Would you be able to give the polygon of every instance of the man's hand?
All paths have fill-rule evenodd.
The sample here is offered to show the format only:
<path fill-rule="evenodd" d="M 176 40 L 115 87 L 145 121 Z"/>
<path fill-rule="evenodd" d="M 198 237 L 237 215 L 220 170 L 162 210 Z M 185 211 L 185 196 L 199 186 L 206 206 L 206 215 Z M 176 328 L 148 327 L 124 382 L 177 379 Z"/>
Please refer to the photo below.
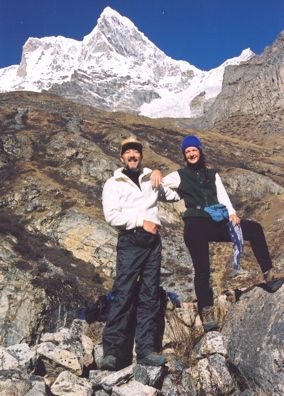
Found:
<path fill-rule="evenodd" d="M 153 170 L 150 177 L 151 183 L 153 188 L 158 188 L 162 183 L 163 177 L 161 171 L 156 169 L 157 170 Z"/>
<path fill-rule="evenodd" d="M 231 214 L 229 217 L 229 220 L 236 224 L 240 224 L 241 219 L 235 214 Z"/>
<path fill-rule="evenodd" d="M 146 220 L 143 221 L 143 226 L 144 230 L 148 232 L 153 234 L 157 234 L 158 230 L 158 226 L 154 223 L 150 221 Z"/>

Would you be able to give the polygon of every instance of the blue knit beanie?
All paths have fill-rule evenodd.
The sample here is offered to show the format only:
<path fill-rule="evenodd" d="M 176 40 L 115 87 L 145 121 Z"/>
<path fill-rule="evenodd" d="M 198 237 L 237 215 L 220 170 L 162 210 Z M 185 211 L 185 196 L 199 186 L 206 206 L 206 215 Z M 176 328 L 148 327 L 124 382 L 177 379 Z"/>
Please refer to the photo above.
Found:
<path fill-rule="evenodd" d="M 183 155 L 186 149 L 186 148 L 191 147 L 195 147 L 199 149 L 200 150 L 202 150 L 202 144 L 200 140 L 197 136 L 191 135 L 186 137 L 185 137 L 183 141 L 181 147 Z"/>

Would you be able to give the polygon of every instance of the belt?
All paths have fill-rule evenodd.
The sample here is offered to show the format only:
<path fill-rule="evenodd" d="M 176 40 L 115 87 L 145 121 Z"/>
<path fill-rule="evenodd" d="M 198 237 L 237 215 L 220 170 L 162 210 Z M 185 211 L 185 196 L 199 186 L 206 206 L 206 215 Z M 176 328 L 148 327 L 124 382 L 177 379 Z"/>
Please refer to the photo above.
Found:
<path fill-rule="evenodd" d="M 146 232 L 143 227 L 136 227 L 132 229 L 119 230 L 118 236 L 119 235 L 134 234 L 139 230 L 144 230 Z M 159 228 L 158 226 L 158 230 L 159 232 Z"/>
<path fill-rule="evenodd" d="M 143 227 L 136 227 L 132 229 L 119 230 L 119 235 L 132 234 L 136 233 L 136 231 L 140 229 L 141 230 L 143 230 Z"/>

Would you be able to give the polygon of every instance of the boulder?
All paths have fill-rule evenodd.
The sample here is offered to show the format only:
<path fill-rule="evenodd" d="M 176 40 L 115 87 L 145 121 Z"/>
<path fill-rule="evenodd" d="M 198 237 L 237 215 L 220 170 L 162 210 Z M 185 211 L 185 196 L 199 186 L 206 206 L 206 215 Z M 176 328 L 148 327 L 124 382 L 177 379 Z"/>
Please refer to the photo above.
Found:
<path fill-rule="evenodd" d="M 201 394 L 210 395 L 227 395 L 231 394 L 235 387 L 233 379 L 226 364 L 226 358 L 218 353 L 211 355 L 207 358 L 202 359 L 198 361 L 196 369 L 198 373 L 198 383 Z"/>
<path fill-rule="evenodd" d="M 62 371 L 59 375 L 51 387 L 51 390 L 54 395 L 63 396 L 63 395 L 76 396 L 93 396 L 92 385 L 86 378 L 81 378 L 73 374 L 69 371 Z"/>
<path fill-rule="evenodd" d="M 148 385 L 156 388 L 160 388 L 162 386 L 163 380 L 167 372 L 166 368 L 162 366 L 157 367 L 147 366 L 136 364 L 133 369 L 134 379 L 139 382 L 145 385 Z"/>
<path fill-rule="evenodd" d="M 86 322 L 79 320 L 74 320 L 70 329 L 62 328 L 56 333 L 47 333 L 42 336 L 41 340 L 42 342 L 37 346 L 36 350 L 41 363 L 44 367 L 46 372 L 59 373 L 67 369 L 80 376 L 83 372 L 84 367 L 88 367 L 93 361 L 93 343 L 89 337 L 85 334 L 84 334 Z"/>
<path fill-rule="evenodd" d="M 248 384 L 249 388 L 258 395 L 279 395 L 284 393 L 284 373 L 283 369 L 284 355 L 283 337 L 284 331 L 284 285 L 277 292 L 271 294 L 258 287 L 242 295 L 239 301 L 231 306 L 222 332 L 227 337 L 227 349 L 229 358 L 233 365 L 237 367 L 240 382 Z"/>
<path fill-rule="evenodd" d="M 123 384 L 119 386 L 114 386 L 112 390 L 112 396 L 131 396 L 135 395 L 144 396 L 157 396 L 161 395 L 161 392 L 157 389 L 154 388 L 147 385 L 143 385 L 143 384 L 134 380 L 126 384 Z"/>
<path fill-rule="evenodd" d="M 25 373 L 20 370 L 0 370 L 0 396 L 8 396 L 12 395 L 19 396 L 46 396 L 47 394 L 46 387 L 44 381 L 41 377 L 33 375 L 29 375 Z"/>

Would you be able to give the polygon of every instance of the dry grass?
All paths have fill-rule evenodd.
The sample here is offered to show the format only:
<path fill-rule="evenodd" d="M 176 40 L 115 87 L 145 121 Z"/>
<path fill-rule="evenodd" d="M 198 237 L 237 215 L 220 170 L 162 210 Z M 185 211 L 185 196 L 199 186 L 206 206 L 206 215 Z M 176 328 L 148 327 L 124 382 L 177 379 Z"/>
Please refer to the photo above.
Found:
<path fill-rule="evenodd" d="M 167 345 L 164 347 L 170 347 L 174 352 L 175 358 L 183 362 L 186 367 L 190 367 L 193 362 L 193 350 L 195 346 L 199 341 L 204 333 L 200 322 L 198 326 L 198 320 L 194 320 L 191 325 L 185 323 L 179 318 L 174 310 L 172 311 L 166 311 L 166 329 Z"/>

